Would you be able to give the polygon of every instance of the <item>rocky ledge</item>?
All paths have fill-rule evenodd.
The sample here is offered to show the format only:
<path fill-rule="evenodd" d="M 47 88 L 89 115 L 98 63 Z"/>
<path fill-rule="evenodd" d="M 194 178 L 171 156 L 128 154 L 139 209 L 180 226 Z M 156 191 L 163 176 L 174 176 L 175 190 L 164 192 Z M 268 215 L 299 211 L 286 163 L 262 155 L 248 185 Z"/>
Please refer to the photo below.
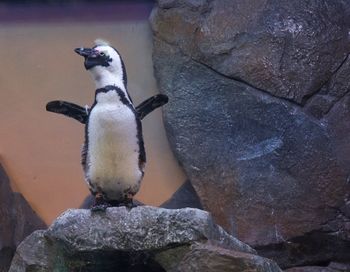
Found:
<path fill-rule="evenodd" d="M 69 210 L 58 217 L 48 230 L 34 232 L 21 243 L 18 247 L 9 272 L 36 271 L 44 272 L 49 271 L 115 271 L 116 267 L 120 271 L 271 271 L 281 271 L 275 262 L 257 255 L 255 250 L 227 233 L 219 226 L 215 224 L 209 213 L 198 209 L 189 208 L 172 210 L 145 206 L 141 206 L 129 210 L 124 207 L 110 208 L 105 212 L 92 213 L 88 210 L 81 209 Z"/>

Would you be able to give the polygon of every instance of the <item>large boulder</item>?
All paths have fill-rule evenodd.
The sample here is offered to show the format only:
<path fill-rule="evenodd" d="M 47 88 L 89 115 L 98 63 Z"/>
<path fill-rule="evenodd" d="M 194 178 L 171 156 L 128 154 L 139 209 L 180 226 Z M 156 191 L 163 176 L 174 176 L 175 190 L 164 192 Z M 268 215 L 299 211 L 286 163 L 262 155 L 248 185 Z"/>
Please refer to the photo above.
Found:
<path fill-rule="evenodd" d="M 283 267 L 308 264 L 308 257 L 312 257 L 312 263 L 328 262 L 332 260 L 343 261 L 350 259 L 349 219 L 350 131 L 349 98 L 349 62 L 346 57 L 350 51 L 349 33 L 350 21 L 350 2 L 326 0 L 314 1 L 246 1 L 240 0 L 220 1 L 200 0 L 194 1 L 159 0 L 150 18 L 154 35 L 154 61 L 156 77 L 161 91 L 168 95 L 170 103 L 163 109 L 166 129 L 171 146 L 197 193 L 204 208 L 212 213 L 216 221 L 228 231 L 271 257 L 276 257 Z M 304 249 L 311 247 L 305 243 L 324 238 L 325 234 L 329 243 L 320 243 L 319 254 Z M 349 250 L 330 254 L 332 244 Z M 281 246 L 283 254 L 277 255 Z"/>
<path fill-rule="evenodd" d="M 343 63 L 349 51 L 349 10 L 347 1 L 322 0 L 318 1 L 278 0 L 253 1 L 235 0 L 198 0 L 194 1 L 172 0 L 158 0 L 159 8 L 155 14 L 153 28 L 159 38 L 171 44 L 175 44 L 187 55 L 226 76 L 244 81 L 259 89 L 265 90 L 273 95 L 301 103 L 323 86 Z"/>
<path fill-rule="evenodd" d="M 12 191 L 9 180 L 3 167 L 0 164 L 0 216 L 1 220 L 0 227 L 0 272 L 7 272 L 16 248 L 23 239 L 36 230 L 46 228 L 45 224 L 31 208 L 28 203 L 21 194 Z"/>
<path fill-rule="evenodd" d="M 141 206 L 129 210 L 125 207 L 109 208 L 104 212 L 93 212 L 84 209 L 78 210 L 69 210 L 56 219 L 47 231 L 37 231 L 30 236 L 18 247 L 9 272 L 36 271 L 44 272 L 49 271 L 117 271 L 144 271 L 226 271 L 224 263 L 230 263 L 232 271 L 281 271 L 274 261 L 257 256 L 255 250 L 226 233 L 220 226 L 214 224 L 209 213 L 196 209 L 189 208 L 173 210 L 146 206 Z M 190 259 L 192 266 L 202 267 L 204 259 L 199 257 L 202 253 L 204 257 L 211 256 L 212 260 L 223 269 L 193 270 L 181 270 Z"/>

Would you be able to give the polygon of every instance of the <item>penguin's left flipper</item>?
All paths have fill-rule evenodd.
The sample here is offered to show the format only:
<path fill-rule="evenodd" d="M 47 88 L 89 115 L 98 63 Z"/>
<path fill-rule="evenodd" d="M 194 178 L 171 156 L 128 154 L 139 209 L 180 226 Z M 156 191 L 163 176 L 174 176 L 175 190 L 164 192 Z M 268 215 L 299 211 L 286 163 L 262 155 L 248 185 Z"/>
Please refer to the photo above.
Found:
<path fill-rule="evenodd" d="M 140 104 L 136 107 L 136 110 L 141 120 L 151 112 L 157 108 L 162 106 L 168 103 L 168 96 L 167 96 L 163 94 L 158 94 L 147 99 Z"/>
<path fill-rule="evenodd" d="M 88 109 L 72 103 L 66 101 L 56 100 L 57 101 L 52 101 L 47 103 L 46 108 L 47 111 L 65 115 L 66 116 L 76 119 L 78 121 L 83 124 L 86 124 L 88 116 Z"/>

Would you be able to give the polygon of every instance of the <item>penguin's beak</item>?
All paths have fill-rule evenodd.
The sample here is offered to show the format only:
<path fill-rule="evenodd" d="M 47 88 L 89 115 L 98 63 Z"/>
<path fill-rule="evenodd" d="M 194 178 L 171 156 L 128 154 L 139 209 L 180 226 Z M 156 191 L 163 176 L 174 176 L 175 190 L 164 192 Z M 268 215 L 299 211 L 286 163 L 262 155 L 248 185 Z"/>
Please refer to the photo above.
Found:
<path fill-rule="evenodd" d="M 98 65 L 104 65 L 105 59 L 100 56 L 98 51 L 92 48 L 86 48 L 80 47 L 82 48 L 78 48 L 74 49 L 75 52 L 80 55 L 84 57 L 84 65 L 86 69 L 87 70 L 88 70 Z"/>
<path fill-rule="evenodd" d="M 75 52 L 81 56 L 85 57 L 83 58 L 91 57 L 95 57 L 97 56 L 96 52 L 97 54 L 96 50 L 90 48 L 86 48 L 80 47 L 82 48 L 78 48 L 74 49 Z"/>

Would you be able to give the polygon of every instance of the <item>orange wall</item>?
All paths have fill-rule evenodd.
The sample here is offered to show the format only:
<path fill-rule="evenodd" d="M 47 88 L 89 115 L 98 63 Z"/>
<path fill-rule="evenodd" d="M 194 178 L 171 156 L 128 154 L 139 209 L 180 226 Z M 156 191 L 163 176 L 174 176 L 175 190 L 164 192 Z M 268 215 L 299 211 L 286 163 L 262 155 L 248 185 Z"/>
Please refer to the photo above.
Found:
<path fill-rule="evenodd" d="M 119 50 L 125 60 L 129 81 L 129 91 L 136 104 L 157 93 L 156 83 L 153 74 L 151 55 L 152 47 L 151 35 L 147 20 L 136 22 L 90 23 L 42 24 L 9 24 L 0 26 L 0 50 L 1 54 L 0 73 L 0 153 L 1 161 L 9 175 L 14 189 L 21 192 L 41 217 L 48 223 L 66 209 L 78 207 L 88 193 L 80 164 L 80 151 L 83 140 L 84 126 L 73 120 L 45 111 L 45 105 L 49 100 L 62 99 L 83 105 L 92 103 L 94 94 L 94 84 L 83 67 L 82 59 L 72 51 L 75 47 L 91 46 L 94 39 L 101 38 L 108 40 Z M 171 153 L 162 123 L 161 111 L 157 110 L 143 120 L 144 134 L 148 162 L 141 190 L 136 197 L 140 201 L 152 205 L 158 205 L 169 198 L 172 194 L 185 180 L 185 176 Z"/>

